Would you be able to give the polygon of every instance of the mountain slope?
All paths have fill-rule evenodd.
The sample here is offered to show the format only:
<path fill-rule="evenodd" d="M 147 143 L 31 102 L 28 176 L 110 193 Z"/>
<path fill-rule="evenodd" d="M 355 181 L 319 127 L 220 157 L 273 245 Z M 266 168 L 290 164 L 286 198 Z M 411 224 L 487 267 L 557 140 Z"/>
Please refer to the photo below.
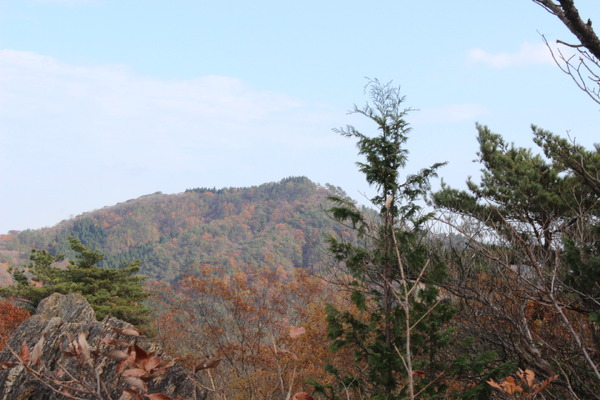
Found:
<path fill-rule="evenodd" d="M 173 281 L 192 271 L 197 265 L 210 264 L 227 270 L 234 267 L 253 268 L 260 266 L 289 269 L 294 267 L 317 268 L 325 261 L 325 235 L 342 234 L 342 227 L 330 219 L 323 210 L 332 191 L 339 193 L 340 189 L 329 186 L 325 189 L 302 176 L 248 188 L 209 189 L 205 188 L 192 189 L 180 194 L 168 195 L 157 193 L 84 214 L 50 228 L 22 231 L 5 241 L 4 246 L 7 251 L 18 250 L 23 261 L 31 248 L 47 249 L 53 252 L 69 254 L 66 237 L 73 236 L 85 245 L 103 252 L 106 256 L 104 266 L 118 266 L 135 259 L 142 261 L 142 272 L 152 278 Z"/>

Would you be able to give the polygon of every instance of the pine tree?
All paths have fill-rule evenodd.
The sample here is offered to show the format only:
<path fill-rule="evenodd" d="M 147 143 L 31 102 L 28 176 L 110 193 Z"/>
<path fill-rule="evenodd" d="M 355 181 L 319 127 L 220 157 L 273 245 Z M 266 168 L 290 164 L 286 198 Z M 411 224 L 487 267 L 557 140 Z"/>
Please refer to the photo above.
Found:
<path fill-rule="evenodd" d="M 531 150 L 506 143 L 501 135 L 493 133 L 486 127 L 478 125 L 479 160 L 483 167 L 480 182 L 467 181 L 467 191 L 445 187 L 433 196 L 437 207 L 452 212 L 454 220 L 462 221 L 463 226 L 453 226 L 466 236 L 462 261 L 463 275 L 452 291 L 467 305 L 464 310 L 476 310 L 472 317 L 483 316 L 478 323 L 479 339 L 492 345 L 519 362 L 522 367 L 534 370 L 542 378 L 549 378 L 560 373 L 559 384 L 583 399 L 598 393 L 600 386 L 600 365 L 596 356 L 600 350 L 600 330 L 597 323 L 600 310 L 600 275 L 597 270 L 600 265 L 600 209 L 598 199 L 600 191 L 600 146 L 592 152 L 533 126 L 534 140 L 543 150 L 546 157 Z"/>
<path fill-rule="evenodd" d="M 134 261 L 119 269 L 115 268 L 102 268 L 96 265 L 103 259 L 103 255 L 96 251 L 87 248 L 79 241 L 71 237 L 69 243 L 76 256 L 74 260 L 65 261 L 64 255 L 51 255 L 48 251 L 32 249 L 30 258 L 31 262 L 22 269 L 11 269 L 16 284 L 4 290 L 4 294 L 20 297 L 28 301 L 32 307 L 36 307 L 42 299 L 56 292 L 64 294 L 77 293 L 82 294 L 95 310 L 98 319 L 102 319 L 106 316 L 110 315 L 135 324 L 146 323 L 148 311 L 143 303 L 148 294 L 142 284 L 144 277 L 138 274 L 140 262 Z"/>
<path fill-rule="evenodd" d="M 351 377 L 339 377 L 346 385 L 351 382 L 355 390 L 375 399 L 423 398 L 440 394 L 445 390 L 443 380 L 438 378 L 443 367 L 438 356 L 450 337 L 446 325 L 452 314 L 450 305 L 441 299 L 440 292 L 435 284 L 443 278 L 445 266 L 435 260 L 427 245 L 427 223 L 430 217 L 423 213 L 418 203 L 429 189 L 429 180 L 443 164 L 439 163 L 408 176 L 402 182 L 399 175 L 406 164 L 408 153 L 404 146 L 411 130 L 404 117 L 410 110 L 403 107 L 404 100 L 399 88 L 372 79 L 366 87 L 373 102 L 361 108 L 355 106 L 352 112 L 363 115 L 376 124 L 379 133 L 371 138 L 350 125 L 336 131 L 345 136 L 356 139 L 359 153 L 366 160 L 356 163 L 369 184 L 377 190 L 371 202 L 378 212 L 372 216 L 359 210 L 354 203 L 344 198 L 332 197 L 334 204 L 330 211 L 335 219 L 355 229 L 362 244 L 357 245 L 334 238 L 330 238 L 330 252 L 350 277 L 346 287 L 351 289 L 351 299 L 358 312 L 342 311 L 330 306 L 327 310 L 332 351 L 351 346 L 356 356 L 357 374 Z"/>

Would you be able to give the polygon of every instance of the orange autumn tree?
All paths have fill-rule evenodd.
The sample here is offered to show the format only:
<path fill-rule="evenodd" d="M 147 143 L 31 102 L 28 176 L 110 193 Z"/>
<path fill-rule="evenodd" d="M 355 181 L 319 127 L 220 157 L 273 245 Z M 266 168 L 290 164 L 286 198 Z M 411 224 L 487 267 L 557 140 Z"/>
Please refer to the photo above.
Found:
<path fill-rule="evenodd" d="M 21 307 L 15 305 L 11 299 L 0 299 L 0 350 L 4 349 L 7 342 L 14 330 L 26 319 L 30 316 L 30 312 Z"/>
<path fill-rule="evenodd" d="M 311 392 L 311 386 L 306 384 L 307 380 L 315 377 L 323 381 L 331 378 L 325 375 L 324 366 L 334 358 L 340 364 L 352 365 L 350 353 L 331 355 L 328 348 L 324 306 L 326 302 L 340 304 L 336 293 L 324 282 L 299 269 L 293 271 L 261 269 L 245 270 L 236 266 L 229 274 L 214 266 L 202 265 L 195 274 L 184 279 L 179 287 L 160 287 L 154 299 L 156 310 L 155 323 L 158 340 L 172 353 L 196 359 L 222 360 L 218 368 L 205 376 L 202 384 L 218 398 L 239 399 L 268 399 L 276 397 L 286 398 L 300 391 Z"/>

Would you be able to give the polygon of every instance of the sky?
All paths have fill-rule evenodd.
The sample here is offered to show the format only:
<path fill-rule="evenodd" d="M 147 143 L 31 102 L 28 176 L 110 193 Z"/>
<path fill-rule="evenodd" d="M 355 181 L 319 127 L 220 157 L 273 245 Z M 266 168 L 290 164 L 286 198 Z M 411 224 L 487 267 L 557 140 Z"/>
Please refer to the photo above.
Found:
<path fill-rule="evenodd" d="M 449 162 L 439 173 L 450 186 L 462 187 L 469 176 L 479 177 L 475 123 L 481 123 L 518 145 L 532 148 L 531 123 L 589 146 L 599 141 L 600 106 L 584 95 L 554 63 L 542 39 L 575 41 L 559 20 L 529 0 L 496 1 L 318 0 L 290 1 L 248 0 L 0 0 L 0 233 L 51 226 L 76 215 L 156 192 L 177 193 L 196 187 L 248 187 L 293 176 L 305 176 L 317 183 L 338 185 L 351 197 L 362 202 L 372 192 L 354 163 L 359 160 L 353 140 L 338 135 L 331 130 L 351 123 L 366 134 L 376 133 L 372 124 L 348 112 L 355 104 L 361 106 L 369 99 L 363 91 L 368 77 L 399 86 L 406 99 L 412 131 L 407 144 L 410 159 L 405 171 L 411 173 L 439 161 Z M 583 18 L 600 21 L 600 3 L 595 0 L 576 1 Z"/>

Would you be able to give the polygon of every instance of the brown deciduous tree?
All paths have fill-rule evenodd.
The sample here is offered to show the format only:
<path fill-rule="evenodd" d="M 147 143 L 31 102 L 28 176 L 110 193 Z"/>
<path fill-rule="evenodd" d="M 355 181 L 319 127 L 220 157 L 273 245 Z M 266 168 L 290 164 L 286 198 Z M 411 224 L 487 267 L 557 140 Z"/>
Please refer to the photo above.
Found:
<path fill-rule="evenodd" d="M 173 353 L 197 362 L 198 357 L 221 360 L 218 373 L 206 375 L 202 383 L 217 399 L 257 399 L 288 398 L 296 392 L 312 390 L 305 382 L 311 377 L 323 380 L 332 379 L 323 371 L 326 364 L 334 360 L 351 365 L 351 354 L 344 353 L 333 356 L 329 353 L 326 328 L 324 305 L 326 301 L 339 304 L 336 291 L 317 278 L 300 269 L 292 271 L 262 269 L 244 270 L 239 267 L 228 273 L 214 266 L 203 265 L 198 268 L 194 275 L 185 278 L 179 287 L 160 287 L 154 300 L 157 309 L 155 320 L 158 341 Z"/>

